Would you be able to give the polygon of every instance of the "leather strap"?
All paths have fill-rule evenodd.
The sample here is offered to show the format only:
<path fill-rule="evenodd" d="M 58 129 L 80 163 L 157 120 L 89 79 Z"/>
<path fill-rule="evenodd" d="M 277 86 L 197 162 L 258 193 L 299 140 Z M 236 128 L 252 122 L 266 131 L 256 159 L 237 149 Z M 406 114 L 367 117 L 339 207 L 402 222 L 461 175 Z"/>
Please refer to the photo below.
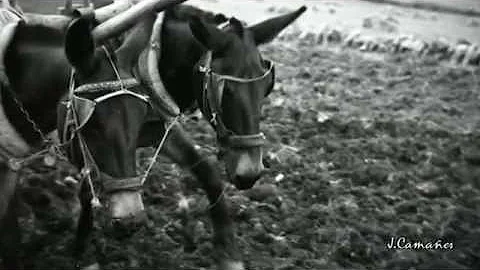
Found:
<path fill-rule="evenodd" d="M 219 74 L 212 71 L 211 66 L 213 51 L 207 51 L 203 59 L 204 64 L 199 66 L 199 72 L 203 74 L 202 97 L 202 104 L 201 108 L 205 115 L 216 130 L 219 142 L 233 148 L 245 148 L 258 147 L 265 144 L 265 137 L 263 133 L 240 135 L 236 134 L 227 128 L 222 119 L 222 102 L 225 84 L 226 81 L 231 81 L 239 83 L 249 83 L 264 79 L 267 76 L 274 70 L 273 65 L 270 61 L 264 61 L 268 66 L 267 71 L 259 77 L 245 79 L 227 75 Z"/>
<path fill-rule="evenodd" d="M 265 145 L 266 138 L 264 134 L 262 133 L 258 133 L 260 134 L 246 135 L 231 135 L 227 137 L 227 141 L 228 145 L 229 146 L 233 148 L 248 148 L 259 147 Z"/>
<path fill-rule="evenodd" d="M 117 179 L 110 176 L 104 173 L 102 173 L 104 179 L 103 180 L 103 188 L 105 193 L 113 193 L 119 191 L 136 191 L 141 189 L 143 185 L 142 178 L 142 176 L 133 177 L 129 178 L 123 178 Z"/>

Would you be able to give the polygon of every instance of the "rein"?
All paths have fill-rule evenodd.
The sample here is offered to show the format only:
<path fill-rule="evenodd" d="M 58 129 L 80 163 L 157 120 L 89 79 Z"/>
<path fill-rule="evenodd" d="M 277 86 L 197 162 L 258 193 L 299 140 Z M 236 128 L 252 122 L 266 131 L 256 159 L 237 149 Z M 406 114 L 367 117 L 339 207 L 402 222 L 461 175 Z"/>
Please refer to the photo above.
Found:
<path fill-rule="evenodd" d="M 205 55 L 204 65 L 199 65 L 198 71 L 203 74 L 202 101 L 202 110 L 206 112 L 208 120 L 216 130 L 219 141 L 233 148 L 250 148 L 262 146 L 265 144 L 266 136 L 261 132 L 256 134 L 240 135 L 227 128 L 222 119 L 222 103 L 223 93 L 226 81 L 245 84 L 256 82 L 264 79 L 271 74 L 274 67 L 273 62 L 266 60 L 264 62 L 268 67 L 266 71 L 261 75 L 253 78 L 241 78 L 229 75 L 219 74 L 213 71 L 211 67 L 212 57 L 213 51 L 207 51 Z"/>
<path fill-rule="evenodd" d="M 83 167 L 81 171 L 82 178 L 87 181 L 92 197 L 91 204 L 95 207 L 101 207 L 100 201 L 94 187 L 92 177 L 92 172 L 95 172 L 95 178 L 102 176 L 106 178 L 103 188 L 105 192 L 110 193 L 121 190 L 136 189 L 140 188 L 142 184 L 138 177 L 131 177 L 120 179 L 115 179 L 107 174 L 100 171 L 81 132 L 82 127 L 87 123 L 93 114 L 97 104 L 121 95 L 130 95 L 146 103 L 150 104 L 150 100 L 148 96 L 134 92 L 129 89 L 139 86 L 140 82 L 134 78 L 122 79 L 112 57 L 104 45 L 102 48 L 118 80 L 95 83 L 88 83 L 75 88 L 75 82 L 74 78 L 75 72 L 73 68 L 70 76 L 69 87 L 69 95 L 68 100 L 64 103 L 67 108 L 64 131 L 62 137 L 64 141 L 70 141 L 76 136 L 78 139 L 83 162 Z M 101 92 L 101 95 L 92 99 L 86 98 L 81 96 L 92 94 L 97 94 Z M 70 138 L 67 139 L 68 133 L 70 131 Z M 71 129 L 73 124 L 73 131 Z"/>
<path fill-rule="evenodd" d="M 91 173 L 95 172 L 96 177 L 103 176 L 102 184 L 104 192 L 108 194 L 128 190 L 136 191 L 142 187 L 146 180 L 163 146 L 170 131 L 180 118 L 180 115 L 176 116 L 168 125 L 162 138 L 148 167 L 143 174 L 134 177 L 116 178 L 100 171 L 81 133 L 81 128 L 86 124 L 93 113 L 97 104 L 105 101 L 111 98 L 122 95 L 129 95 L 139 99 L 144 102 L 150 104 L 150 97 L 147 95 L 139 94 L 128 89 L 141 85 L 138 80 L 134 78 L 122 79 L 120 75 L 113 59 L 107 49 L 103 47 L 106 55 L 116 75 L 117 80 L 98 83 L 85 84 L 75 88 L 74 81 L 74 73 L 73 69 L 70 77 L 69 94 L 69 100 L 65 103 L 67 107 L 67 112 L 63 137 L 66 141 L 68 129 L 73 124 L 74 128 L 70 140 L 77 136 L 79 140 L 81 154 L 84 162 L 84 166 L 81 171 L 82 177 L 87 181 L 92 197 L 91 204 L 95 207 L 101 207 L 100 201 L 94 187 Z M 93 99 L 82 98 L 80 95 L 97 94 L 102 92 L 102 95 Z"/>

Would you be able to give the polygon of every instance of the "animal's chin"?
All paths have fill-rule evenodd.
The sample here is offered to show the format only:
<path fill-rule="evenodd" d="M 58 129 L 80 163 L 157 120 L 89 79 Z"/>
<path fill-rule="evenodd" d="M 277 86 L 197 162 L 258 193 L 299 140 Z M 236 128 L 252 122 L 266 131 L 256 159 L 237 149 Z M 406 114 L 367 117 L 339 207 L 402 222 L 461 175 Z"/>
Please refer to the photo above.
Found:
<path fill-rule="evenodd" d="M 246 190 L 252 188 L 260 177 L 260 176 L 252 178 L 244 178 L 237 176 L 235 176 L 233 172 L 231 172 L 227 167 L 226 171 L 228 182 L 232 184 L 236 189 L 241 190 Z"/>
<path fill-rule="evenodd" d="M 260 178 L 262 174 L 256 175 L 252 175 L 247 177 L 243 177 L 235 174 L 234 169 L 237 165 L 236 163 L 231 161 L 232 156 L 231 155 L 233 154 L 226 151 L 219 157 L 219 160 L 225 164 L 225 170 L 227 178 L 227 181 L 233 185 L 236 189 L 241 190 L 246 190 L 252 188 L 255 184 Z"/>
<path fill-rule="evenodd" d="M 260 178 L 260 174 L 259 176 L 252 178 L 248 178 L 236 177 L 233 181 L 233 185 L 239 190 L 244 190 L 251 189 Z"/>

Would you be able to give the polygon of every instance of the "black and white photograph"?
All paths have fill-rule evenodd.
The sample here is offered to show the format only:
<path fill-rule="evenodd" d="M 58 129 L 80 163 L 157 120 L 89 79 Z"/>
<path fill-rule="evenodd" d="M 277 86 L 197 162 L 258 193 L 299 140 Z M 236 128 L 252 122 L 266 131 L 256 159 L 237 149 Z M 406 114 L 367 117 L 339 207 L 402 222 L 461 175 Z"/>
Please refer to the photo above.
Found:
<path fill-rule="evenodd" d="M 458 269 L 480 269 L 480 0 L 0 0 L 0 270 L 48 269 L 83 270 L 203 270 Z"/>

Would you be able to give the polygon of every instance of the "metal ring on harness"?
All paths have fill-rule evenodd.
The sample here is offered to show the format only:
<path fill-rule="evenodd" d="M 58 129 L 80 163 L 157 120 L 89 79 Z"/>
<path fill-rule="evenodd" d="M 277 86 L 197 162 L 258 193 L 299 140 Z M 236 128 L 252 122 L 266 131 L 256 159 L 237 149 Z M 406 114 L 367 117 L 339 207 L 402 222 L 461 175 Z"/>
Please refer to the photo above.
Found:
<path fill-rule="evenodd" d="M 104 173 L 101 173 L 86 144 L 81 133 L 81 129 L 89 120 L 93 114 L 97 104 L 120 95 L 129 95 L 150 104 L 150 100 L 149 96 L 131 91 L 130 89 L 140 86 L 140 82 L 134 78 L 122 79 L 116 66 L 110 54 L 107 49 L 103 47 L 106 55 L 115 73 L 118 80 L 95 83 L 85 84 L 75 88 L 74 81 L 74 71 L 72 70 L 70 81 L 70 88 L 69 99 L 66 103 L 67 108 L 65 132 L 69 132 L 68 124 L 73 123 L 74 128 L 69 131 L 73 132 L 72 136 L 77 135 L 80 142 L 80 148 L 84 161 L 84 168 L 81 170 L 86 172 L 85 177 L 88 181 L 92 195 L 92 205 L 98 204 L 99 200 L 95 191 L 91 177 L 91 170 L 94 169 L 97 177 L 103 175 L 106 179 L 103 185 L 107 193 L 111 193 L 122 190 L 138 190 L 142 185 L 141 180 L 143 176 L 115 179 Z M 93 98 L 87 98 L 88 94 L 98 96 Z M 65 140 L 66 134 L 63 135 Z"/>

